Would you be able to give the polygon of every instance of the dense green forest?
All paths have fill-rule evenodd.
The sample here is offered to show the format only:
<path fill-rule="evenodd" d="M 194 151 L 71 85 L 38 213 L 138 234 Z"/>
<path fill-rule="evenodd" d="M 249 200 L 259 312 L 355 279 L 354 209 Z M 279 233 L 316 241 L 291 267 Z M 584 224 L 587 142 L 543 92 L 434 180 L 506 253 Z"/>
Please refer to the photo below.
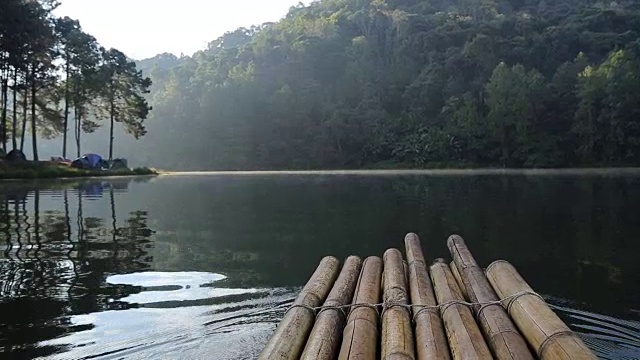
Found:
<path fill-rule="evenodd" d="M 550 0 L 324 0 L 293 7 L 282 21 L 230 31 L 193 56 L 176 57 L 167 53 L 137 63 L 153 81 L 149 100 L 153 107 L 145 146 L 146 160 L 161 167 L 181 169 L 268 169 L 349 168 L 399 166 L 423 167 L 434 166 L 556 167 L 573 166 L 640 166 L 640 7 L 636 1 Z"/>
<path fill-rule="evenodd" d="M 292 169 L 466 166 L 487 167 L 639 166 L 640 162 L 640 3 L 632 0 L 615 2 L 586 0 L 325 0 L 294 6 L 282 20 L 228 32 L 191 56 L 164 54 L 134 63 L 118 50 L 105 50 L 73 20 L 53 17 L 54 1 L 3 0 L 0 4 L 0 72 L 2 83 L 2 138 L 6 148 L 35 145 L 37 134 L 54 140 L 40 140 L 41 147 L 51 156 L 66 152 L 68 136 L 76 140 L 76 150 L 112 152 L 115 136 L 119 153 L 138 165 L 150 165 L 165 169 Z"/>
<path fill-rule="evenodd" d="M 151 108 L 145 98 L 152 81 L 143 76 L 133 60 L 129 59 L 119 50 L 102 48 L 93 36 L 84 32 L 78 21 L 68 17 L 60 18 L 53 15 L 53 11 L 60 5 L 57 0 L 1 0 L 0 5 L 0 143 L 5 154 L 12 150 L 25 151 L 25 139 L 31 147 L 30 154 L 34 160 L 39 160 L 38 143 L 39 138 L 62 138 L 57 143 L 55 155 L 68 156 L 68 133 L 74 134 L 76 156 L 82 155 L 82 134 L 92 133 L 108 121 L 109 160 L 113 157 L 114 130 L 116 123 L 121 123 L 125 131 L 138 138 L 146 134 L 144 122 Z"/>

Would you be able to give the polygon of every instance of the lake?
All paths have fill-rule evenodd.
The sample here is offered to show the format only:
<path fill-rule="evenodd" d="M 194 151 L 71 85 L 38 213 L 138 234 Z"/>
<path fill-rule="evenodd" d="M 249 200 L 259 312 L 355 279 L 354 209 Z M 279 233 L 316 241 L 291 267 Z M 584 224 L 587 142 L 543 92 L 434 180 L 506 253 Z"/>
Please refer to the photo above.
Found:
<path fill-rule="evenodd" d="M 392 246 L 404 251 L 403 238 L 407 232 L 419 233 L 427 261 L 440 257 L 450 258 L 445 241 L 453 232 L 462 235 L 482 267 L 497 259 L 509 260 L 532 286 L 602 359 L 639 359 L 640 351 L 640 171 L 624 171 L 509 172 L 491 171 L 414 172 L 198 173 L 142 178 L 0 183 L 0 234 L 3 253 L 0 264 L 0 350 L 3 358 L 99 359 L 255 359 L 286 310 L 323 256 L 379 255 Z"/>

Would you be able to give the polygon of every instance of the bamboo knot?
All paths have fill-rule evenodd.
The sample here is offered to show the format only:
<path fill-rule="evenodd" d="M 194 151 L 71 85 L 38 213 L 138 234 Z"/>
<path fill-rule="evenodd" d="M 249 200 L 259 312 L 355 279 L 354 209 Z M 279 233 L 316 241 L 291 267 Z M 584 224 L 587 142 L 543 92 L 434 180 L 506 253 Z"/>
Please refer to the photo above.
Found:
<path fill-rule="evenodd" d="M 398 307 L 402 308 L 408 312 L 412 311 L 411 310 L 411 305 L 407 305 L 406 303 L 402 302 L 385 302 L 381 304 L 382 306 L 382 311 L 380 315 L 381 319 L 384 315 L 387 309 L 392 309 L 390 308 Z"/>
<path fill-rule="evenodd" d="M 315 318 L 317 315 L 317 309 L 322 308 L 320 307 L 318 308 L 300 304 L 294 304 L 285 311 L 285 315 L 290 311 L 296 308 L 301 308 L 310 311 L 313 315 Z"/>
<path fill-rule="evenodd" d="M 336 306 L 326 305 L 317 311 L 317 313 L 316 318 L 320 316 L 320 314 L 324 311 L 330 310 L 334 310 L 339 314 L 343 324 L 346 323 L 347 315 L 347 311 L 345 307 L 343 306 L 338 305 Z"/>
<path fill-rule="evenodd" d="M 478 309 L 476 313 L 476 320 L 479 324 L 481 322 L 480 318 L 484 310 L 488 307 L 497 305 L 502 307 L 502 301 L 497 301 L 493 302 L 487 303 L 481 305 Z"/>
<path fill-rule="evenodd" d="M 378 309 L 384 305 L 382 304 L 372 304 L 362 303 L 358 303 L 356 304 L 348 305 L 344 305 L 351 307 L 351 311 L 353 311 L 358 308 L 365 307 L 363 308 L 368 308 L 374 310 L 380 317 L 381 313 L 382 312 Z"/>
<path fill-rule="evenodd" d="M 538 358 L 542 359 L 542 354 L 543 356 L 544 351 L 549 344 L 558 337 L 563 336 L 571 336 L 573 335 L 573 331 L 569 330 L 564 330 L 566 331 L 560 331 L 548 336 L 541 344 L 539 347 L 537 352 Z"/>
<path fill-rule="evenodd" d="M 444 314 L 447 309 L 454 305 L 461 305 L 469 307 L 479 304 L 477 303 L 470 303 L 465 301 L 457 300 L 452 300 L 438 305 L 440 309 L 440 314 Z"/>
<path fill-rule="evenodd" d="M 417 306 L 423 307 L 417 311 L 414 311 L 414 314 L 412 318 L 413 324 L 414 322 L 415 325 L 417 316 L 423 313 L 424 312 L 432 312 L 438 315 L 439 315 L 439 307 L 437 306 L 423 305 L 424 306 L 416 305 L 412 305 L 412 307 Z"/>
<path fill-rule="evenodd" d="M 285 315 L 291 310 L 295 308 L 302 308 L 311 312 L 316 318 L 323 310 L 337 310 L 346 321 L 348 311 L 352 311 L 358 308 L 369 308 L 375 310 L 381 318 L 387 309 L 396 307 L 400 307 L 408 311 L 413 312 L 413 321 L 415 321 L 416 317 L 423 312 L 434 311 L 439 311 L 442 315 L 450 306 L 457 305 L 463 305 L 473 309 L 473 307 L 479 307 L 476 316 L 478 322 L 483 310 L 489 306 L 498 305 L 504 306 L 509 312 L 511 304 L 522 296 L 529 295 L 535 296 L 544 301 L 544 298 L 539 294 L 531 290 L 526 290 L 511 295 L 500 300 L 485 302 L 470 302 L 459 300 L 452 300 L 436 305 L 428 305 L 408 304 L 404 301 L 389 301 L 375 304 L 361 303 L 342 305 L 327 305 L 315 307 L 299 304 L 295 304 L 285 311 Z M 554 334 L 550 338 L 558 335 Z M 382 311 L 378 310 L 382 307 Z"/>
<path fill-rule="evenodd" d="M 511 313 L 511 307 L 513 303 L 521 297 L 527 295 L 532 295 L 536 297 L 537 297 L 544 302 L 545 302 L 544 298 L 539 294 L 531 290 L 526 290 L 511 295 L 499 301 L 507 309 L 507 312 Z M 504 305 L 503 301 L 507 301 L 506 305 Z"/>

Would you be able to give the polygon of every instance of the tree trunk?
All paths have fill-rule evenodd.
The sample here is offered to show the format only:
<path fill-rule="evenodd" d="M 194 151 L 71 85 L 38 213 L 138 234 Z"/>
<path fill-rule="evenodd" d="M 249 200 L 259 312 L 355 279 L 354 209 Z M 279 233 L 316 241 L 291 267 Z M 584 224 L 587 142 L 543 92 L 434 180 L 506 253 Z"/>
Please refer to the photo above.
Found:
<path fill-rule="evenodd" d="M 79 108 L 75 106 L 74 111 L 75 124 L 74 131 L 76 143 L 77 154 L 76 154 L 78 158 L 80 157 L 81 149 L 81 113 Z"/>
<path fill-rule="evenodd" d="M 25 71 L 25 86 L 23 98 L 23 114 L 20 145 L 20 151 L 23 152 L 24 150 L 24 144 L 26 129 L 28 109 L 28 93 L 27 78 L 27 74 Z"/>
<path fill-rule="evenodd" d="M 82 123 L 82 96 L 85 95 L 80 93 L 80 89 L 77 83 L 74 86 L 73 93 L 75 97 L 74 108 L 74 117 L 75 121 L 74 125 L 74 133 L 76 144 L 76 154 L 79 159 L 81 152 L 81 145 Z"/>
<path fill-rule="evenodd" d="M 64 112 L 63 135 L 63 142 L 62 155 L 66 160 L 67 146 L 68 128 L 69 106 L 70 97 L 69 84 L 70 64 L 69 60 L 69 56 L 67 56 L 66 63 L 66 70 L 65 93 L 65 103 Z"/>
<path fill-rule="evenodd" d="M 0 104 L 2 116 L 0 117 L 0 121 L 2 121 L 2 124 L 0 124 L 0 140 L 3 139 L 5 140 L 2 145 L 2 148 L 6 155 L 6 120 L 6 103 L 4 87 L 5 81 L 5 71 L 8 67 L 7 60 L 8 55 L 5 55 L 5 51 L 0 51 Z"/>
<path fill-rule="evenodd" d="M 17 92 L 18 82 L 18 70 L 16 69 L 14 70 L 13 87 L 13 93 L 12 91 L 13 96 L 12 131 L 12 149 L 15 150 L 17 149 L 17 109 L 18 105 L 17 100 L 18 90 Z"/>
<path fill-rule="evenodd" d="M 36 115 L 36 88 L 35 82 L 31 84 L 31 125 L 32 141 L 33 157 L 33 161 L 39 161 L 37 143 L 37 138 Z"/>
<path fill-rule="evenodd" d="M 1 87 L 2 95 L 2 114 L 1 118 L 2 124 L 1 123 L 2 131 L 2 148 L 6 154 L 7 150 L 7 115 L 8 93 L 8 80 L 6 76 L 6 72 L 4 69 L 2 72 L 2 83 Z"/>
<path fill-rule="evenodd" d="M 110 99 L 110 126 L 109 157 L 109 161 L 113 160 L 113 149 L 114 133 L 115 111 L 115 105 L 114 96 L 112 92 Z"/>

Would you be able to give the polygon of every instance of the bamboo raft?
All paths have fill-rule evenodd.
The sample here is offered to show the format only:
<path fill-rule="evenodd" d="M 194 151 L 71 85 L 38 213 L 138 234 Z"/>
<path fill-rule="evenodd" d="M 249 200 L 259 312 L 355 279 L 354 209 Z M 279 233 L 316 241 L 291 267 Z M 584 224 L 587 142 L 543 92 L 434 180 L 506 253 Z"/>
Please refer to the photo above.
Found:
<path fill-rule="evenodd" d="M 504 260 L 494 261 L 484 271 L 477 263 L 462 238 L 457 235 L 450 236 L 447 243 L 452 259 L 450 263 L 438 258 L 430 267 L 426 263 L 418 235 L 409 232 L 405 238 L 406 262 L 398 249 L 388 249 L 381 258 L 373 256 L 362 261 L 357 255 L 348 257 L 340 270 L 340 260 L 330 256 L 324 258 L 285 315 L 259 356 L 259 360 L 310 359 L 369 360 L 490 359 L 598 359 L 591 351 L 548 306 L 541 296 L 534 292 L 513 266 Z"/>

